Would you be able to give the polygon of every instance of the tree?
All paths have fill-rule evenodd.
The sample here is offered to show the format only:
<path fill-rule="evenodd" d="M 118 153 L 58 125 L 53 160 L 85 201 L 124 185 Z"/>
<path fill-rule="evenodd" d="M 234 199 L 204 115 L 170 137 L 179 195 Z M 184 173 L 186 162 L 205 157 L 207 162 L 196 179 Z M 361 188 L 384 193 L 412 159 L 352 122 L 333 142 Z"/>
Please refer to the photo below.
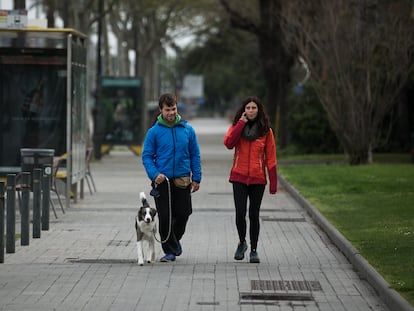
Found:
<path fill-rule="evenodd" d="M 207 110 L 211 110 L 216 114 L 225 114 L 226 105 L 246 96 L 246 94 L 257 94 L 260 98 L 265 92 L 265 87 L 258 49 L 257 39 L 253 34 L 240 30 L 236 31 L 228 26 L 223 21 L 219 20 L 216 27 L 209 27 L 217 30 L 208 32 L 198 33 L 194 42 L 195 46 L 188 47 L 182 51 L 181 57 L 177 60 L 179 73 L 190 73 L 203 75 L 204 79 L 204 89 L 206 102 L 203 107 Z M 198 38 L 203 41 L 198 44 Z M 228 107 L 233 110 L 235 107 Z"/>
<path fill-rule="evenodd" d="M 409 73 L 413 71 L 414 49 L 414 29 L 413 20 L 410 15 L 413 9 L 411 1 L 401 0 L 391 1 L 369 0 L 320 0 L 314 1 L 292 0 L 282 13 L 285 19 L 285 31 L 290 37 L 309 66 L 313 85 L 327 114 L 331 126 L 347 155 L 350 164 L 365 164 L 371 162 L 371 153 L 378 142 L 380 129 L 386 116 L 390 112 L 407 80 Z"/>
<path fill-rule="evenodd" d="M 288 143 L 288 136 L 287 117 L 288 111 L 287 96 L 290 80 L 290 70 L 294 64 L 295 56 L 295 50 L 287 47 L 282 29 L 282 21 L 280 18 L 283 6 L 287 5 L 288 1 L 276 0 L 263 0 L 244 2 L 242 3 L 249 5 L 246 11 L 242 11 L 243 5 L 238 1 L 231 6 L 231 0 L 220 0 L 220 2 L 228 14 L 233 27 L 254 33 L 258 37 L 259 45 L 260 57 L 267 86 L 267 97 L 265 101 L 268 103 L 267 108 L 271 122 L 276 128 L 277 135 L 280 148 L 285 148 Z M 279 115 L 280 125 L 276 124 L 277 114 Z"/>

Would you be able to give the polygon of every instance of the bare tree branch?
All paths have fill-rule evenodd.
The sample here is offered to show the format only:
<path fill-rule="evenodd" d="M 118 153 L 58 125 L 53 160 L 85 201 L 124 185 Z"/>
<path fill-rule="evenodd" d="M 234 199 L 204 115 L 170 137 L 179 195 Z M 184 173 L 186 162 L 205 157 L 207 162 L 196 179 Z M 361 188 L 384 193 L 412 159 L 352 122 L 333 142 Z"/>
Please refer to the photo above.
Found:
<path fill-rule="evenodd" d="M 307 63 L 312 73 L 312 82 L 327 114 L 330 124 L 348 155 L 351 164 L 369 163 L 371 151 L 378 143 L 378 133 L 382 123 L 393 107 L 414 66 L 414 39 L 412 35 L 414 28 L 413 21 L 410 15 L 412 8 L 409 1 L 399 0 L 386 3 L 378 0 L 338 0 L 334 1 L 326 0 L 312 1 L 292 0 L 284 12 L 285 29 Z"/>

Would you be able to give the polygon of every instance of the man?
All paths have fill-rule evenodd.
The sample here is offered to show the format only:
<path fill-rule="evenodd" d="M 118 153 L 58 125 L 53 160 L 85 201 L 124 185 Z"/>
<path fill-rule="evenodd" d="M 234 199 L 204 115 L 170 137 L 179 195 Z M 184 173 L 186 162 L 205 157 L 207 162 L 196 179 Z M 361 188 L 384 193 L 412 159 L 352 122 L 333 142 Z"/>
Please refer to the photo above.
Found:
<path fill-rule="evenodd" d="M 192 126 L 180 117 L 177 111 L 177 104 L 176 97 L 172 94 L 162 94 L 159 99 L 159 108 L 160 112 L 155 123 L 147 132 L 144 142 L 142 156 L 143 165 L 155 191 L 151 192 L 154 196 L 159 218 L 159 230 L 162 242 L 162 247 L 165 254 L 159 261 L 164 262 L 176 261 L 176 256 L 180 256 L 182 252 L 180 241 L 184 234 L 187 222 L 192 212 L 191 193 L 198 191 L 202 175 L 201 168 L 200 151 L 195 132 Z"/>

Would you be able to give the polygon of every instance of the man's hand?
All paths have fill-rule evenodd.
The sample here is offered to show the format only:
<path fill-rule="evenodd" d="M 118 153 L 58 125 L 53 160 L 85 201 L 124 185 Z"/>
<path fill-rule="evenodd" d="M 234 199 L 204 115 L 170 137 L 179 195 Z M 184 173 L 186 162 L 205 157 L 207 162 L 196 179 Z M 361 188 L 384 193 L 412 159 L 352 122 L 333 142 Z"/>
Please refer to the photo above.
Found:
<path fill-rule="evenodd" d="M 166 176 L 164 174 L 160 173 L 155 179 L 154 181 L 156 185 L 158 185 L 165 181 L 166 180 Z"/>
<path fill-rule="evenodd" d="M 200 184 L 198 182 L 192 181 L 191 192 L 195 192 L 199 190 Z"/>

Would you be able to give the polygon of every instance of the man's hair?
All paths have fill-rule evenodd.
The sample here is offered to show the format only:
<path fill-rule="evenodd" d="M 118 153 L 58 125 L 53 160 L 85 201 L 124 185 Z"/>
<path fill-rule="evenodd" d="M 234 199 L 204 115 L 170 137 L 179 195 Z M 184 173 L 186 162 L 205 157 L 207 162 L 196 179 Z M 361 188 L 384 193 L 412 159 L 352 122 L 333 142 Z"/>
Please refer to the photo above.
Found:
<path fill-rule="evenodd" d="M 170 93 L 164 93 L 166 94 L 162 94 L 159 98 L 159 107 L 161 110 L 164 104 L 169 107 L 171 107 L 177 104 L 177 101 L 176 96 Z"/>

